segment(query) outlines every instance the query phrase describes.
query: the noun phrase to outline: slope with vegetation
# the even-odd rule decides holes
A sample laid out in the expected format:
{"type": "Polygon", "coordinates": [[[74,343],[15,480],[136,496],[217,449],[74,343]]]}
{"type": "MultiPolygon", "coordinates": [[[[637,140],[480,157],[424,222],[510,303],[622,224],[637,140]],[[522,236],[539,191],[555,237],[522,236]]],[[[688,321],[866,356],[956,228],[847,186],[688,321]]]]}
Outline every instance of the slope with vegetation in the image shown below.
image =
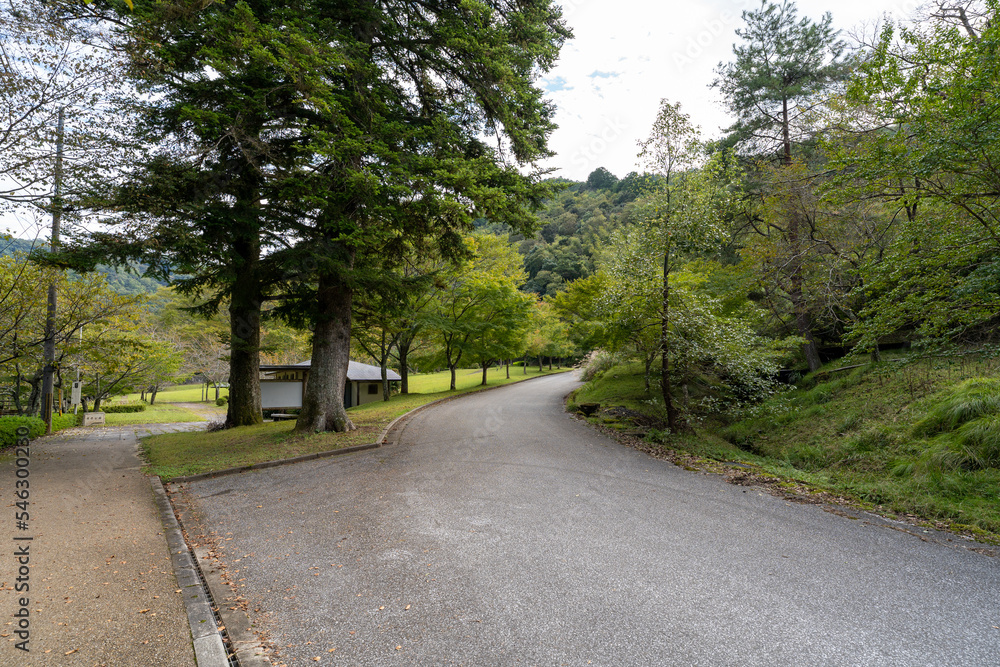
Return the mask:
{"type": "Polygon", "coordinates": [[[791,488],[799,484],[866,507],[908,518],[918,518],[996,543],[1000,538],[1000,381],[996,377],[1000,364],[996,358],[978,353],[949,357],[896,353],[877,363],[830,364],[764,402],[721,413],[705,410],[693,411],[694,432],[681,436],[669,436],[664,417],[642,385],[641,368],[634,364],[615,365],[598,373],[572,396],[570,408],[593,402],[603,406],[589,420],[643,437],[653,450],[678,450],[697,457],[750,467],[759,473],[779,477],[791,488]]]}

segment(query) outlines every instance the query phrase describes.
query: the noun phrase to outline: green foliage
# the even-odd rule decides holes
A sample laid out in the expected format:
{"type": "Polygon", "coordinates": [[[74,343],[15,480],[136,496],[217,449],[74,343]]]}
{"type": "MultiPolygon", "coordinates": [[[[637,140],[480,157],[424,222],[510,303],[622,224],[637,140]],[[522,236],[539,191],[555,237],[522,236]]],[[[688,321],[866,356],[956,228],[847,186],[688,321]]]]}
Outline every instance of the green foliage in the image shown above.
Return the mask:
{"type": "MultiPolygon", "coordinates": [[[[8,448],[14,446],[17,441],[17,429],[26,426],[29,430],[28,438],[33,440],[45,434],[45,422],[37,417],[11,416],[1,416],[0,421],[0,449],[8,448]]],[[[52,418],[52,428],[54,432],[77,425],[77,416],[72,414],[54,414],[52,418]]]]}
{"type": "Polygon", "coordinates": [[[535,237],[521,241],[519,245],[528,279],[522,289],[543,296],[555,296],[573,282],[591,276],[595,270],[595,261],[611,231],[620,224],[624,208],[613,191],[605,189],[589,189],[583,184],[573,183],[555,193],[538,213],[540,230],[535,237]]]}
{"type": "Polygon", "coordinates": [[[430,302],[420,315],[421,328],[439,343],[427,358],[430,363],[442,363],[454,371],[463,360],[483,365],[493,360],[521,355],[524,348],[524,339],[528,326],[527,317],[532,299],[517,289],[524,279],[521,257],[505,238],[486,233],[478,233],[466,239],[469,258],[454,265],[440,276],[437,290],[430,302]]]}
{"type": "Polygon", "coordinates": [[[589,174],[586,183],[588,188],[593,189],[614,190],[618,183],[618,178],[604,167],[599,167],[589,174]]]}
{"type": "Polygon", "coordinates": [[[782,0],[781,4],[764,1],[759,9],[743,11],[742,17],[747,27],[735,31],[740,40],[733,48],[734,61],[718,65],[713,86],[721,92],[728,109],[738,120],[730,129],[730,142],[741,146],[744,153],[766,156],[782,154],[787,158],[791,158],[791,139],[803,135],[817,97],[846,76],[848,70],[840,58],[847,45],[838,39],[829,12],[818,22],[798,17],[797,7],[788,0],[782,0]]]}
{"type": "Polygon", "coordinates": [[[228,403],[228,399],[225,397],[220,397],[215,400],[216,405],[219,406],[224,406],[228,403]]]}
{"type": "Polygon", "coordinates": [[[920,438],[958,429],[967,423],[1000,414],[1000,380],[992,378],[972,378],[957,385],[945,394],[928,413],[924,418],[914,424],[913,435],[920,438]]]}
{"type": "Polygon", "coordinates": [[[126,403],[122,404],[107,404],[101,406],[101,411],[108,414],[127,413],[137,413],[146,411],[147,405],[143,403],[126,403]]]}
{"type": "Polygon", "coordinates": [[[32,439],[39,437],[45,434],[46,426],[44,421],[37,417],[22,417],[6,416],[0,418],[0,448],[5,448],[14,446],[17,440],[17,429],[25,427],[29,430],[28,437],[32,439]]]}
{"type": "MultiPolygon", "coordinates": [[[[94,273],[104,276],[109,287],[116,293],[127,296],[132,295],[145,295],[154,293],[163,286],[163,282],[141,275],[146,268],[140,265],[134,264],[121,270],[105,265],[95,265],[94,273]]],[[[39,249],[39,242],[15,238],[0,240],[0,256],[22,254],[27,254],[39,249]]],[[[69,272],[69,278],[74,279],[80,279],[79,275],[74,272],[69,272]]]]}
{"type": "Polygon", "coordinates": [[[995,196],[1000,180],[1000,124],[995,93],[1000,67],[996,52],[1000,28],[997,2],[992,0],[947,9],[910,26],[888,21],[848,85],[846,104],[836,107],[838,131],[827,144],[839,177],[835,182],[841,199],[877,199],[895,224],[888,226],[890,245],[863,265],[863,286],[854,294],[864,305],[850,335],[862,348],[871,349],[882,339],[903,336],[931,345],[978,339],[990,330],[999,307],[996,254],[1000,244],[1000,215],[995,196]]]}

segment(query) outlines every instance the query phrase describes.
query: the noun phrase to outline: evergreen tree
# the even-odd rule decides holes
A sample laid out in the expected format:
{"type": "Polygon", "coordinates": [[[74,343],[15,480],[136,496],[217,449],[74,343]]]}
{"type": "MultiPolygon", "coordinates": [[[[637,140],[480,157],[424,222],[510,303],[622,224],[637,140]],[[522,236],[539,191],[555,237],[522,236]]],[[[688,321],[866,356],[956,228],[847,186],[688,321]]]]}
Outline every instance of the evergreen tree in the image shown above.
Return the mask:
{"type": "MultiPolygon", "coordinates": [[[[809,114],[825,101],[823,97],[845,78],[848,68],[843,56],[845,45],[832,27],[832,16],[827,12],[818,23],[806,18],[798,19],[795,5],[785,0],[779,5],[764,0],[758,10],[742,12],[745,28],[735,31],[741,41],[733,47],[734,61],[721,63],[716,70],[718,77],[712,85],[722,93],[729,111],[736,116],[737,122],[731,127],[728,142],[736,146],[741,154],[758,158],[778,157],[785,167],[793,164],[794,148],[811,137],[809,114]]],[[[817,370],[821,364],[812,329],[812,320],[803,291],[802,257],[806,250],[805,223],[793,209],[780,233],[783,237],[787,258],[784,264],[789,283],[786,290],[793,312],[797,332],[806,341],[802,349],[811,370],[817,370]]]]}

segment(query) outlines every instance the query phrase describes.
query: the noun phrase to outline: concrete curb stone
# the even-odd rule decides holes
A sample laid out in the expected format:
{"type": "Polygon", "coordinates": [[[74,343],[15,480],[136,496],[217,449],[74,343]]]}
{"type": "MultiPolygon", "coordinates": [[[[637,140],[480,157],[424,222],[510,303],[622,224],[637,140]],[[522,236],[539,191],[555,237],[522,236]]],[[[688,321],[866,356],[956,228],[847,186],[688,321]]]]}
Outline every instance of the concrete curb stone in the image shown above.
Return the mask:
{"type": "Polygon", "coordinates": [[[197,566],[192,558],[169,499],[159,477],[153,476],[150,481],[170,551],[172,564],[179,587],[184,591],[183,598],[187,614],[197,663],[198,667],[228,667],[229,662],[222,636],[216,624],[209,597],[203,586],[196,570],[197,566]]]}

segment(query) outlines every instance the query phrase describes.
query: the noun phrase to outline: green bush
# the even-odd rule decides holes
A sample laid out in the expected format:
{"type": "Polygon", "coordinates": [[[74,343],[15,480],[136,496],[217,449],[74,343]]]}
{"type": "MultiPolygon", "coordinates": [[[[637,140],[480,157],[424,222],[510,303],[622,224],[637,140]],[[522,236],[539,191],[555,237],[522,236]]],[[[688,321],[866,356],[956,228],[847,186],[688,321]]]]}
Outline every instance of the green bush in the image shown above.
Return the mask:
{"type": "Polygon", "coordinates": [[[219,397],[221,398],[217,398],[215,402],[217,406],[223,406],[227,404],[228,399],[225,397],[219,397]]]}
{"type": "Polygon", "coordinates": [[[136,413],[145,411],[147,406],[143,403],[128,403],[130,404],[104,405],[101,407],[101,411],[107,414],[118,413],[136,413]]]}
{"type": "MultiPolygon", "coordinates": [[[[29,430],[29,438],[33,439],[45,435],[45,423],[40,417],[14,416],[0,417],[0,449],[13,446],[17,441],[16,431],[19,426],[27,426],[29,430]]],[[[54,432],[77,425],[78,416],[71,413],[61,415],[53,414],[52,421],[52,428],[54,432]]]]}
{"type": "Polygon", "coordinates": [[[6,416],[0,418],[0,448],[5,448],[15,446],[17,439],[17,429],[23,426],[29,429],[28,437],[33,439],[45,434],[45,422],[41,419],[37,417],[6,416]]]}
{"type": "Polygon", "coordinates": [[[78,415],[70,412],[62,415],[54,414],[52,420],[52,425],[53,431],[57,431],[76,426],[82,422],[82,412],[78,415]]]}

